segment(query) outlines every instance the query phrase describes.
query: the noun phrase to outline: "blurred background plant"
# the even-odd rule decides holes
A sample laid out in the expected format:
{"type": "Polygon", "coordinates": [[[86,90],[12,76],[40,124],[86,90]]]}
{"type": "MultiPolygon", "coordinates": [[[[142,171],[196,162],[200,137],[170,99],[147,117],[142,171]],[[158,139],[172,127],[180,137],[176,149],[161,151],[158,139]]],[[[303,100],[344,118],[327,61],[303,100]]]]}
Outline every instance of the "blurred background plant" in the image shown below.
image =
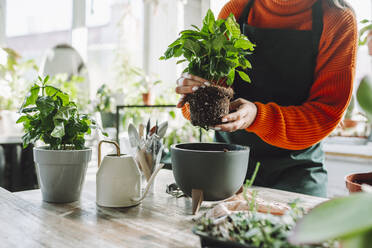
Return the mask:
{"type": "Polygon", "coordinates": [[[31,86],[32,82],[33,82],[31,78],[35,77],[37,74],[38,68],[34,60],[23,60],[21,56],[17,52],[12,49],[8,48],[0,48],[0,110],[17,110],[23,101],[23,97],[26,92],[31,86]]]}

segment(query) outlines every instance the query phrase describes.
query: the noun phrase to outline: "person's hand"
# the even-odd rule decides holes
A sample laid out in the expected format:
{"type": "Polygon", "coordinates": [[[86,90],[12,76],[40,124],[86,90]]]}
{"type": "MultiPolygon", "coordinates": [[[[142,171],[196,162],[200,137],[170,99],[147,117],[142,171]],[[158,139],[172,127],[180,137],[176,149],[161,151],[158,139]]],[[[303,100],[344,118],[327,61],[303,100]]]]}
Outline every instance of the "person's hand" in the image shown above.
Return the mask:
{"type": "Polygon", "coordinates": [[[186,73],[185,73],[181,75],[181,76],[177,81],[177,85],[176,90],[175,88],[176,93],[181,94],[181,96],[177,105],[178,108],[182,108],[185,103],[184,99],[185,101],[186,94],[189,94],[194,92],[200,87],[210,86],[210,84],[207,80],[197,76],[186,73]]]}
{"type": "Polygon", "coordinates": [[[249,127],[254,121],[256,117],[257,113],[257,106],[253,103],[242,98],[238,98],[230,103],[230,112],[235,111],[221,118],[223,123],[210,128],[215,130],[222,131],[232,132],[241,129],[245,129],[249,127]]]}

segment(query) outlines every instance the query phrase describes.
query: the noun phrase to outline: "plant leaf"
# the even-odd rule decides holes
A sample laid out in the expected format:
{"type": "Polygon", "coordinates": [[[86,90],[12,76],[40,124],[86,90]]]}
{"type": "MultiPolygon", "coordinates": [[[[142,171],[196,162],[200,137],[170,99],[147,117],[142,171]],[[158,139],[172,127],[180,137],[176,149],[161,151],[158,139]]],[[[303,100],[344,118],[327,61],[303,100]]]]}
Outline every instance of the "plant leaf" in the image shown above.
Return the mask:
{"type": "Polygon", "coordinates": [[[318,243],[329,240],[342,238],[341,239],[349,238],[358,235],[360,235],[372,229],[372,217],[371,213],[372,199],[372,194],[368,193],[356,193],[347,197],[336,198],[321,204],[315,208],[296,224],[293,233],[290,237],[291,244],[303,244],[318,243]]]}
{"type": "Polygon", "coordinates": [[[38,108],[42,116],[47,116],[52,113],[55,108],[54,103],[52,98],[48,96],[40,96],[42,97],[38,97],[38,98],[36,101],[36,105],[38,108]]]}
{"type": "Polygon", "coordinates": [[[242,71],[237,70],[238,73],[241,78],[245,81],[251,83],[250,77],[244,72],[242,71]]]}
{"type": "Polygon", "coordinates": [[[230,33],[232,38],[239,38],[241,34],[240,28],[238,23],[237,23],[233,14],[230,14],[228,18],[226,20],[226,27],[230,33]]]}
{"type": "Polygon", "coordinates": [[[249,49],[250,50],[254,50],[254,46],[249,40],[245,39],[239,39],[235,41],[234,46],[236,48],[240,48],[245,50],[249,49]]]}
{"type": "Polygon", "coordinates": [[[231,69],[233,70],[230,70],[229,75],[228,73],[227,85],[229,85],[229,86],[233,84],[235,76],[235,69],[231,69]]]}
{"type": "Polygon", "coordinates": [[[16,123],[29,122],[30,121],[30,117],[26,115],[22,116],[16,121],[16,123]]]}
{"type": "Polygon", "coordinates": [[[356,93],[356,98],[358,103],[365,113],[369,121],[372,122],[372,83],[369,77],[365,76],[366,77],[363,77],[360,83],[356,93]]]}
{"type": "Polygon", "coordinates": [[[40,89],[40,87],[36,84],[31,87],[30,91],[25,98],[24,103],[22,104],[20,112],[22,112],[22,108],[23,109],[28,106],[33,105],[35,105],[36,101],[37,100],[40,89]]]}
{"type": "Polygon", "coordinates": [[[62,106],[58,111],[54,117],[54,120],[62,120],[67,121],[74,115],[77,110],[76,107],[70,106],[62,106]]]}
{"type": "Polygon", "coordinates": [[[64,124],[63,122],[57,122],[52,132],[51,131],[51,136],[55,138],[58,138],[63,139],[61,138],[65,135],[65,131],[64,124]]]}
{"type": "Polygon", "coordinates": [[[203,27],[202,31],[206,32],[207,28],[210,33],[214,33],[214,27],[213,29],[215,22],[215,18],[213,13],[209,8],[208,10],[205,17],[203,21],[203,27]]]}

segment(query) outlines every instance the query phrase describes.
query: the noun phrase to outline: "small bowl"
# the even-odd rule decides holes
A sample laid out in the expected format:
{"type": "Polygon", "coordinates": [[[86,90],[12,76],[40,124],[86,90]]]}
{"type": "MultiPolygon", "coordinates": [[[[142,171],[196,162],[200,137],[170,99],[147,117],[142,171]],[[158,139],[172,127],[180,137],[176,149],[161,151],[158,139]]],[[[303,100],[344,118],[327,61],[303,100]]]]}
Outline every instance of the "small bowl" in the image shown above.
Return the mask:
{"type": "Polygon", "coordinates": [[[235,194],[243,184],[245,179],[248,167],[249,155],[250,148],[238,145],[221,143],[185,143],[172,145],[171,150],[172,169],[176,183],[179,187],[187,196],[191,196],[192,190],[195,189],[203,191],[203,199],[206,201],[217,201],[225,199],[235,194]]]}
{"type": "Polygon", "coordinates": [[[372,172],[368,172],[370,173],[363,173],[351,174],[346,176],[345,179],[346,186],[349,191],[349,193],[362,192],[361,185],[364,184],[372,185],[372,172]]]}

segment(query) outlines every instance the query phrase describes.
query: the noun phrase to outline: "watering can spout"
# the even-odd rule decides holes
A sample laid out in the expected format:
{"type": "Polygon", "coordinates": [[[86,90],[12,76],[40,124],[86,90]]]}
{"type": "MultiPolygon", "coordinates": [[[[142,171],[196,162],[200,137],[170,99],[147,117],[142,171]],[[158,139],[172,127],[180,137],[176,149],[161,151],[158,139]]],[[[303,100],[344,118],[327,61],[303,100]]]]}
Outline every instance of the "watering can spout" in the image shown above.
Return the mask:
{"type": "Polygon", "coordinates": [[[148,182],[144,192],[141,197],[134,198],[130,199],[135,202],[140,202],[146,197],[149,190],[155,178],[159,171],[163,168],[164,164],[162,163],[160,163],[158,167],[156,169],[152,174],[148,182]]]}

